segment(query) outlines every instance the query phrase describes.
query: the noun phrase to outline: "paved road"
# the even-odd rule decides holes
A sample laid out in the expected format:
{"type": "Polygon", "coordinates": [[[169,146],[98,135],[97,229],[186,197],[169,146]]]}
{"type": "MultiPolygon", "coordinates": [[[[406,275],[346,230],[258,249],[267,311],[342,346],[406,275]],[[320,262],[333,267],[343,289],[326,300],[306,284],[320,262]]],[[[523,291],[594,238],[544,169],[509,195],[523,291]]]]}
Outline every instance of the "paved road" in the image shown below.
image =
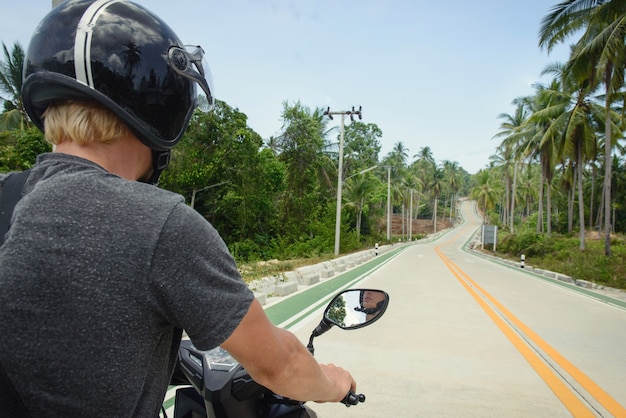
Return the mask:
{"type": "MultiPolygon", "coordinates": [[[[384,318],[370,327],[354,331],[333,330],[315,340],[317,358],[323,362],[333,362],[351,370],[359,383],[359,389],[367,395],[366,404],[349,408],[334,404],[311,404],[321,418],[338,417],[513,417],[626,416],[626,310],[551,283],[520,270],[494,263],[465,251],[462,246],[476,231],[480,223],[468,201],[460,206],[466,223],[433,242],[412,245],[391,261],[371,274],[359,287],[385,288],[391,296],[391,304],[384,318]]],[[[317,321],[304,323],[295,333],[305,342],[317,321]]]]}

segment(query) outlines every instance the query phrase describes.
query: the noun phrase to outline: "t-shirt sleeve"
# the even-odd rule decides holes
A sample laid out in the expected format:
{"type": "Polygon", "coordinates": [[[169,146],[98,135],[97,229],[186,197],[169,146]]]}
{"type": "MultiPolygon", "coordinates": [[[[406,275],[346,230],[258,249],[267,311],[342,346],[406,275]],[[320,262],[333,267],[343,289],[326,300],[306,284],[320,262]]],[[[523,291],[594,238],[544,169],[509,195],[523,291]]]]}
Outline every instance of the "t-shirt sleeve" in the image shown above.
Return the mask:
{"type": "Polygon", "coordinates": [[[153,259],[150,287],[153,293],[155,308],[159,310],[165,320],[185,330],[196,347],[203,350],[212,348],[220,344],[231,335],[247,312],[254,296],[242,279],[237,269],[236,265],[225,244],[213,226],[191,208],[181,203],[174,208],[163,228],[153,259]]]}

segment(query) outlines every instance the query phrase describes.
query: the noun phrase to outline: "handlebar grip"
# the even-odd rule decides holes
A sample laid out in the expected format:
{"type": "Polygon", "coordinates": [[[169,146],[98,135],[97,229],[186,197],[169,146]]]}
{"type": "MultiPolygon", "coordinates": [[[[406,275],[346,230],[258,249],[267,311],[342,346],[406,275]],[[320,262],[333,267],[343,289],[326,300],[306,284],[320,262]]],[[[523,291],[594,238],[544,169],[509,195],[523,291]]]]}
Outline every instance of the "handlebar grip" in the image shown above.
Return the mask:
{"type": "Polygon", "coordinates": [[[360,403],[365,402],[366,398],[364,394],[356,394],[351,391],[344,398],[341,402],[342,403],[346,405],[346,407],[349,407],[353,405],[357,405],[360,403]]]}

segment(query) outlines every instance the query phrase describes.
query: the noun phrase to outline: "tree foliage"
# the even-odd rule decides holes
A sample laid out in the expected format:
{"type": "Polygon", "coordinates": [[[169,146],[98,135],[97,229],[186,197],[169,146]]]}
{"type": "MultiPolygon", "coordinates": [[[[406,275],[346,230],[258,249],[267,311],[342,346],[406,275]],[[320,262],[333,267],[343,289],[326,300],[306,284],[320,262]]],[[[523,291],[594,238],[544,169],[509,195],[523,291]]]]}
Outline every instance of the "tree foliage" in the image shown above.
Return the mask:
{"type": "Polygon", "coordinates": [[[42,153],[51,151],[51,145],[45,141],[43,134],[36,128],[32,127],[25,130],[0,131],[0,172],[20,171],[30,168],[35,164],[37,156],[42,153]]]}
{"type": "MultiPolygon", "coordinates": [[[[547,242],[551,234],[578,234],[580,251],[585,251],[587,231],[605,234],[605,254],[610,255],[610,233],[626,231],[626,162],[624,144],[626,90],[624,86],[626,15],[623,1],[566,0],[555,5],[542,22],[539,45],[549,49],[574,35],[581,36],[573,43],[569,61],[547,65],[544,74],[553,77],[548,83],[535,85],[535,94],[514,99],[515,113],[499,115],[502,124],[495,136],[501,141],[485,167],[471,177],[456,161],[438,161],[432,151],[430,138],[420,138],[420,149],[409,150],[403,140],[395,139],[391,152],[380,156],[383,133],[376,124],[350,120],[344,125],[343,172],[338,174],[340,133],[321,109],[284,101],[281,115],[283,126],[275,136],[263,139],[247,125],[247,115],[219,100],[212,113],[196,112],[181,143],[174,148],[170,167],[163,173],[161,186],[182,194],[191,205],[214,225],[239,260],[286,258],[332,254],[334,241],[337,180],[342,179],[341,253],[389,240],[410,239],[409,223],[416,218],[456,217],[456,201],[463,195],[476,199],[487,221],[517,233],[547,242]],[[401,219],[402,231],[394,230],[389,238],[385,233],[387,219],[401,219]]],[[[37,154],[51,149],[37,130],[29,127],[20,101],[22,50],[17,43],[11,51],[4,45],[4,59],[0,68],[0,85],[4,110],[0,118],[0,171],[20,170],[32,166],[37,154]]],[[[419,133],[407,132],[406,137],[412,139],[419,133]]]]}
{"type": "Polygon", "coordinates": [[[224,102],[218,101],[212,113],[196,112],[188,130],[180,144],[174,148],[170,167],[163,175],[162,186],[181,194],[218,229],[226,241],[231,244],[260,236],[272,236],[277,225],[274,215],[278,206],[278,199],[284,188],[284,165],[268,150],[261,150],[262,138],[247,126],[247,117],[239,111],[230,107],[224,102]]]}
{"type": "MultiPolygon", "coordinates": [[[[515,224],[533,223],[537,234],[550,233],[571,234],[577,229],[580,251],[586,251],[587,228],[604,234],[605,254],[611,256],[611,234],[623,232],[624,212],[621,203],[626,196],[623,185],[624,147],[624,71],[626,67],[626,8],[621,0],[603,1],[567,0],[557,4],[543,20],[540,32],[540,46],[550,49],[574,35],[581,35],[572,46],[569,59],[565,64],[555,63],[547,65],[543,74],[553,77],[548,83],[535,85],[535,95],[515,99],[513,103],[517,106],[515,115],[502,115],[501,131],[495,136],[503,139],[486,174],[491,177],[494,184],[503,179],[506,186],[504,193],[497,195],[494,207],[497,221],[505,223],[513,233],[515,224]]],[[[484,186],[485,182],[479,176],[478,181],[484,186]]]]}
{"type": "Polygon", "coordinates": [[[11,51],[8,50],[7,46],[2,42],[4,58],[0,63],[0,98],[3,102],[3,110],[0,116],[0,130],[6,131],[16,129],[23,129],[27,127],[28,123],[28,119],[25,112],[20,93],[22,86],[22,69],[24,64],[25,54],[23,48],[19,43],[15,43],[11,51]]]}

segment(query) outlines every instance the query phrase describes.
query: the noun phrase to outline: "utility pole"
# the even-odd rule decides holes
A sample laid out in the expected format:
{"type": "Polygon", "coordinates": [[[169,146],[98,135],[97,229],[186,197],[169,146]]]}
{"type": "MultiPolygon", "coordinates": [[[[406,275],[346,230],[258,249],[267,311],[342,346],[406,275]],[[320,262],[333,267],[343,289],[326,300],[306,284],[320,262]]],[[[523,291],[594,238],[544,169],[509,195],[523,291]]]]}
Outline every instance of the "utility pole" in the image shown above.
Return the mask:
{"type": "Polygon", "coordinates": [[[335,256],[339,255],[340,245],[340,234],[341,218],[342,198],[343,172],[343,156],[344,134],[344,124],[345,116],[349,114],[351,122],[354,120],[353,116],[357,115],[360,121],[362,118],[362,108],[360,105],[358,110],[355,110],[354,105],[351,110],[345,111],[331,111],[329,106],[323,114],[327,116],[332,120],[334,115],[341,115],[340,133],[339,154],[338,170],[337,191],[336,223],[335,234],[335,239],[334,254],[335,256]]]}
{"type": "Polygon", "coordinates": [[[390,242],[391,238],[391,207],[390,184],[390,178],[391,166],[386,166],[387,170],[387,241],[390,242]]]}
{"type": "Polygon", "coordinates": [[[412,235],[413,215],[413,189],[410,189],[410,197],[409,220],[409,224],[408,229],[409,227],[408,236],[408,241],[411,242],[412,240],[412,235]]]}

